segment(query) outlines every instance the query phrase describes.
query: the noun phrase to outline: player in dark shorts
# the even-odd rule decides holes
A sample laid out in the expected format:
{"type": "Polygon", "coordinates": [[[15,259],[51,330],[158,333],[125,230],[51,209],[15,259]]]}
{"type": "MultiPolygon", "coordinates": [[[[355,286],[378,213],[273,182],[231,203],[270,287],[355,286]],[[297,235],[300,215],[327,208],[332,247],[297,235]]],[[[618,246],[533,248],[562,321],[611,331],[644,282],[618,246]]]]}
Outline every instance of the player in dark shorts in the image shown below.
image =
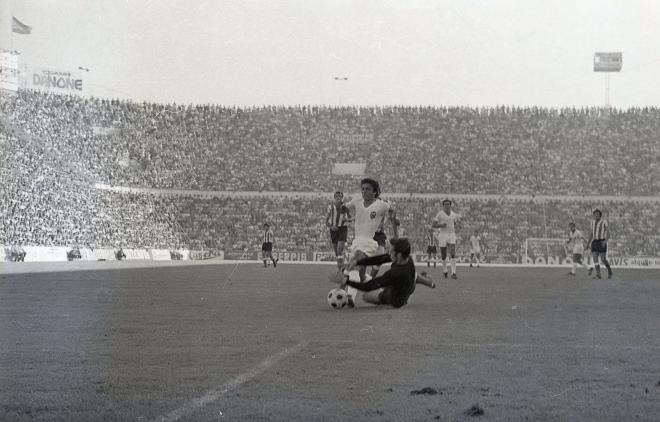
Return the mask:
{"type": "Polygon", "coordinates": [[[274,240],[274,235],[268,223],[265,223],[263,227],[264,227],[263,239],[262,248],[262,260],[264,264],[264,267],[267,267],[267,259],[269,258],[272,262],[275,268],[279,259],[275,259],[272,255],[273,246],[274,240]]]}
{"type": "MultiPolygon", "coordinates": [[[[337,249],[341,241],[344,245],[347,240],[348,229],[347,226],[340,226],[335,230],[330,231],[331,242],[335,248],[335,252],[338,257],[343,254],[337,249]]],[[[343,250],[343,244],[341,249],[343,250]]]]}
{"type": "Polygon", "coordinates": [[[437,241],[434,233],[431,228],[425,237],[427,245],[427,253],[428,257],[427,262],[427,267],[430,267],[432,261],[434,268],[437,268],[437,241]]]}
{"type": "Polygon", "coordinates": [[[601,275],[599,261],[599,256],[608,271],[608,278],[612,278],[613,274],[609,261],[607,259],[607,245],[609,238],[609,226],[607,221],[602,218],[602,212],[598,209],[594,209],[592,214],[594,218],[592,222],[590,238],[589,237],[588,245],[590,245],[593,261],[596,271],[596,278],[600,279],[601,275]]]}
{"type": "Polygon", "coordinates": [[[367,293],[362,296],[366,302],[378,305],[388,305],[399,308],[407,304],[408,299],[415,289],[417,283],[423,284],[434,289],[435,285],[425,273],[416,274],[414,261],[410,256],[411,247],[407,238],[395,238],[390,240],[391,247],[388,255],[380,255],[372,257],[368,257],[358,261],[358,265],[380,265],[392,261],[392,267],[382,275],[364,283],[345,280],[342,287],[349,286],[367,293]]]}
{"type": "Polygon", "coordinates": [[[334,193],[334,203],[329,205],[326,220],[326,226],[329,228],[331,241],[337,262],[338,272],[343,271],[344,261],[344,248],[347,241],[348,229],[347,223],[351,221],[351,216],[348,209],[343,202],[343,193],[339,191],[334,193]]]}

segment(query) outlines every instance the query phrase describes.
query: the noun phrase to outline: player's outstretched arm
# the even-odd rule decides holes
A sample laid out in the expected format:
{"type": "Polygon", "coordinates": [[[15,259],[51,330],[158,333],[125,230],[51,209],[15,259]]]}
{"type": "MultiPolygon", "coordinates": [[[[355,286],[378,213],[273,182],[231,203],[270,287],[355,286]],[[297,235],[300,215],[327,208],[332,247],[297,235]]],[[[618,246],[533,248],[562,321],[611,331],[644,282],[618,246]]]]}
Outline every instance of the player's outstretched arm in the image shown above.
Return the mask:
{"type": "Polygon", "coordinates": [[[348,279],[345,283],[345,285],[356,288],[357,290],[366,291],[371,291],[390,286],[394,285],[396,280],[396,276],[390,269],[381,276],[375,278],[365,283],[349,281],[348,279]]]}
{"type": "Polygon", "coordinates": [[[392,262],[391,258],[389,254],[382,254],[384,255],[379,255],[371,257],[367,257],[357,261],[356,265],[361,266],[366,266],[381,265],[387,263],[392,262]]]}

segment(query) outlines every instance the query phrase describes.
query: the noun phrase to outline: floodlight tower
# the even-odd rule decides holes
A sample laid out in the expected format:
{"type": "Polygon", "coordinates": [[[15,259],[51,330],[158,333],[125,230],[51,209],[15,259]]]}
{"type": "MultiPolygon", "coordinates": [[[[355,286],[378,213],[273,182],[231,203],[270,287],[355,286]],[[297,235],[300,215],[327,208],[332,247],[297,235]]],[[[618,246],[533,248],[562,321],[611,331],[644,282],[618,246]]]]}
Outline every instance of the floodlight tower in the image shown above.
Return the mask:
{"type": "Polygon", "coordinates": [[[606,87],[605,90],[605,103],[606,107],[610,108],[610,73],[615,72],[620,72],[622,68],[622,52],[596,52],[594,55],[594,72],[605,72],[606,87]]]}

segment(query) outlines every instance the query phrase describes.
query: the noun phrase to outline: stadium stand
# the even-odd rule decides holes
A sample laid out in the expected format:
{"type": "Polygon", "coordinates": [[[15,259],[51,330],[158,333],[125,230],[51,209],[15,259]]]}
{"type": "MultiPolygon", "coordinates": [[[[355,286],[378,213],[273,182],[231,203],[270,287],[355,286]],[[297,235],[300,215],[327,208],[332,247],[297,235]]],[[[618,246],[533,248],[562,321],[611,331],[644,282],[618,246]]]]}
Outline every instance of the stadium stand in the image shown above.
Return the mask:
{"type": "Polygon", "coordinates": [[[323,219],[330,195],[319,195],[337,189],[355,191],[360,175],[332,175],[334,163],[365,162],[368,174],[382,181],[385,192],[411,195],[395,198],[406,235],[415,239],[415,248],[421,251],[424,228],[438,208],[438,199],[419,194],[446,192],[474,195],[458,201],[458,211],[465,215],[458,252],[466,255],[467,239],[473,229],[481,230],[490,255],[520,256],[522,241],[532,237],[564,237],[568,218],[574,217],[580,228],[587,230],[591,204],[578,199],[584,195],[597,195],[613,230],[612,250],[619,254],[660,256],[660,239],[656,233],[660,207],[658,200],[637,202],[629,196],[656,197],[660,191],[660,148],[655,137],[660,129],[660,109],[651,108],[622,110],[597,108],[589,109],[396,107],[259,107],[244,109],[213,106],[168,105],[61,96],[24,90],[0,100],[0,138],[2,222],[1,244],[149,247],[226,250],[258,245],[259,227],[265,220],[275,225],[280,250],[329,250],[323,219]],[[121,193],[94,188],[95,184],[154,189],[150,192],[121,193]],[[157,189],[235,192],[215,195],[164,192],[157,189]],[[557,196],[551,201],[536,201],[532,195],[557,196]],[[273,196],[261,196],[259,192],[280,192],[273,196]]]}

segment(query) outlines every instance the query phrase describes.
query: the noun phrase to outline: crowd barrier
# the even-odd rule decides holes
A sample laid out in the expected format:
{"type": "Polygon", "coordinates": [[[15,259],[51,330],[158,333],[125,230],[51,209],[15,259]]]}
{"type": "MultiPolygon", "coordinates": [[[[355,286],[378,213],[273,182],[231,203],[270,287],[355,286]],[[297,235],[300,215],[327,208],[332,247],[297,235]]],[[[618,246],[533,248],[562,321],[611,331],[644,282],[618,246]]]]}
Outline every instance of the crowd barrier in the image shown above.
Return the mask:
{"type": "MultiPolygon", "coordinates": [[[[546,267],[559,266],[572,266],[572,257],[558,256],[537,256],[533,259],[515,255],[496,255],[486,254],[481,257],[482,263],[509,266],[546,267]]],[[[325,262],[329,263],[336,262],[336,256],[331,252],[273,252],[273,256],[280,259],[284,262],[325,262]]],[[[639,256],[635,257],[607,257],[613,267],[626,268],[660,268],[660,257],[652,257],[639,256]]],[[[234,261],[256,261],[261,259],[261,251],[225,251],[223,259],[234,261]]],[[[424,264],[428,262],[434,262],[427,253],[415,252],[412,257],[417,264],[424,264]]],[[[470,264],[470,256],[460,256],[455,259],[460,264],[470,264]]],[[[439,251],[435,262],[442,262],[439,251]]]]}
{"type": "MultiPolygon", "coordinates": [[[[256,250],[233,250],[217,252],[211,257],[201,251],[157,249],[123,249],[124,255],[123,260],[165,261],[176,260],[198,260],[212,258],[218,260],[241,261],[257,261],[261,259],[261,252],[256,250]]],[[[118,260],[117,250],[106,248],[93,249],[85,248],[79,248],[80,255],[72,254],[72,249],[64,247],[48,247],[26,246],[22,248],[25,252],[24,262],[58,262],[75,260],[92,261],[111,261],[118,260]]],[[[482,262],[489,264],[507,265],[542,266],[567,266],[572,264],[572,258],[563,256],[549,256],[523,257],[485,254],[482,258],[482,262]]],[[[336,258],[332,252],[294,251],[273,252],[273,257],[284,262],[335,262],[336,258]]],[[[608,258],[612,267],[626,268],[660,268],[660,257],[639,256],[631,257],[621,257],[616,256],[608,258]]],[[[427,253],[413,253],[413,258],[417,263],[424,264],[430,261],[427,253]]],[[[12,249],[8,246],[4,246],[5,253],[4,261],[12,261],[12,249]]],[[[456,259],[458,263],[465,264],[470,262],[470,256],[461,256],[456,259]]],[[[440,262],[440,254],[438,253],[436,262],[440,262]]]]}
{"type": "MultiPolygon", "coordinates": [[[[119,260],[118,249],[104,248],[91,249],[89,248],[82,248],[74,249],[65,247],[25,246],[21,248],[25,254],[23,262],[59,262],[76,260],[89,261],[110,261],[119,260]]],[[[192,251],[185,249],[172,250],[164,249],[148,249],[128,248],[122,250],[121,260],[167,261],[184,260],[198,259],[203,255],[200,251],[192,251]]],[[[11,246],[4,246],[4,255],[3,260],[7,262],[15,260],[19,254],[17,250],[13,250],[11,246]]]]}

